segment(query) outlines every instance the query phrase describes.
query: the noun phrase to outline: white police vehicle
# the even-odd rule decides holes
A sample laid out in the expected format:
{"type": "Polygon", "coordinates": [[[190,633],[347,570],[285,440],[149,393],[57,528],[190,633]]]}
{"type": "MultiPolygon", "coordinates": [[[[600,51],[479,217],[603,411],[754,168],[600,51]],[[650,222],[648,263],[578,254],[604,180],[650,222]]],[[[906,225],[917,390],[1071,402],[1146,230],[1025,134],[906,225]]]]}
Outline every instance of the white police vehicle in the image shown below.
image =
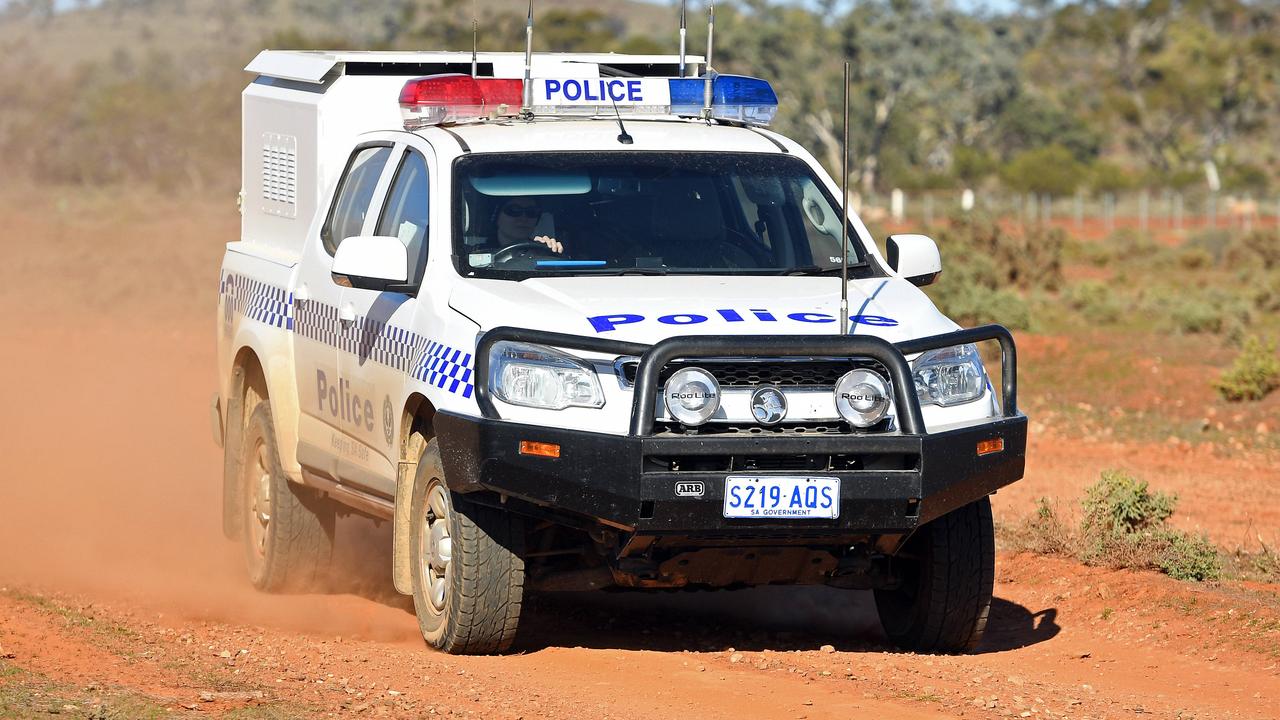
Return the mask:
{"type": "Polygon", "coordinates": [[[873,589],[887,636],[904,647],[937,652],[971,649],[983,631],[992,593],[994,553],[989,494],[1023,475],[1026,418],[1017,411],[1014,342],[998,325],[964,331],[937,311],[920,289],[942,270],[936,246],[922,235],[889,237],[885,258],[856,216],[843,228],[839,188],[806,150],[765,128],[778,103],[768,83],[746,77],[682,77],[674,57],[538,54],[529,73],[516,53],[399,53],[264,52],[247,68],[257,76],[243,93],[242,238],[228,245],[221,272],[215,435],[225,449],[224,530],[243,541],[252,583],[266,591],[320,588],[332,552],[336,514],[355,513],[393,522],[394,586],[413,598],[425,640],[449,652],[498,653],[511,645],[527,592],[590,588],[727,588],[785,582],[873,589]],[[1001,344],[1001,392],[994,391],[974,342],[1001,344]],[[847,265],[848,322],[842,322],[841,265],[847,265]]]}

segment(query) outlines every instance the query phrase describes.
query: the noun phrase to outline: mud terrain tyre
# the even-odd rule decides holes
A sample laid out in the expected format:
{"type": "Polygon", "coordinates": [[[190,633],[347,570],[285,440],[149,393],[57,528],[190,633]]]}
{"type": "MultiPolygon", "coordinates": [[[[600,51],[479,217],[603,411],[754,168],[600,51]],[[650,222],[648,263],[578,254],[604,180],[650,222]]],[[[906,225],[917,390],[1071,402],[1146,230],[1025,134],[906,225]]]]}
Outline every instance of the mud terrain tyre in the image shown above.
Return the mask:
{"type": "Polygon", "coordinates": [[[445,483],[437,443],[433,438],[425,448],[418,465],[412,502],[411,538],[413,594],[415,609],[423,637],[431,646],[452,654],[494,654],[508,651],[515,637],[522,607],[525,572],[523,557],[524,529],[519,517],[468,501],[464,496],[451,492],[445,483]]]}
{"type": "Polygon", "coordinates": [[[263,401],[253,411],[243,436],[240,461],[245,556],[250,579],[255,588],[268,592],[304,592],[324,590],[334,545],[335,511],[333,503],[311,489],[289,482],[281,467],[269,405],[263,401]]]}
{"type": "Polygon", "coordinates": [[[974,650],[982,638],[991,604],[994,580],[994,531],[989,498],[983,498],[932,521],[919,529],[900,554],[903,580],[899,589],[875,591],[876,606],[884,630],[894,644],[906,650],[933,653],[958,653],[974,650]]]}

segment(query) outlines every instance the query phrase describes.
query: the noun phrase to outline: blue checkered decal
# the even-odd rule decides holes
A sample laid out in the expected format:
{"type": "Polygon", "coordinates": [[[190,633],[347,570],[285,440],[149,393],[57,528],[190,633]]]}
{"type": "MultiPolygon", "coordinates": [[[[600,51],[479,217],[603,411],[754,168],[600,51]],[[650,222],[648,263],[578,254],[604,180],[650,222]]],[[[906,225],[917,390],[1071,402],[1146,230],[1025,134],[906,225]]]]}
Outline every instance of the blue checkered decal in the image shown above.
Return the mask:
{"type": "Polygon", "coordinates": [[[235,275],[228,275],[223,278],[220,290],[229,312],[237,313],[271,326],[293,330],[293,299],[292,294],[283,289],[274,287],[253,279],[235,275]]]}
{"type": "Polygon", "coordinates": [[[364,317],[357,317],[354,322],[342,324],[337,307],[309,300],[299,301],[286,291],[243,276],[226,275],[220,285],[226,312],[233,312],[269,325],[290,330],[301,336],[406,373],[419,380],[465,398],[471,398],[474,392],[472,354],[447,346],[406,329],[364,317]]]}
{"type": "Polygon", "coordinates": [[[471,397],[474,388],[471,365],[472,355],[436,342],[431,341],[414,370],[413,376],[427,383],[452,393],[460,392],[465,399],[471,397]]]}

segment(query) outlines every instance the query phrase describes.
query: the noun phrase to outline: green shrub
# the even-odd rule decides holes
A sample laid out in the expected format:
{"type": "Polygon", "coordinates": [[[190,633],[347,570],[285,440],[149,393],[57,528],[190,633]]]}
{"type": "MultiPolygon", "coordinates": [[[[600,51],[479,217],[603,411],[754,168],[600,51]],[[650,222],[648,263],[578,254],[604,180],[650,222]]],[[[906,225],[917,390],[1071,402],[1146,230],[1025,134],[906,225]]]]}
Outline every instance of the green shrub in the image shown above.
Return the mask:
{"type": "Polygon", "coordinates": [[[1222,562],[1217,549],[1204,535],[1193,535],[1182,532],[1168,530],[1155,534],[1154,541],[1156,548],[1156,564],[1164,572],[1177,580],[1208,581],[1218,580],[1221,575],[1222,562]]]}
{"type": "Polygon", "coordinates": [[[1148,298],[1147,311],[1153,315],[1164,316],[1171,330],[1186,334],[1212,334],[1239,333],[1252,321],[1252,302],[1247,298],[1238,296],[1219,288],[1210,288],[1206,290],[1189,288],[1152,293],[1148,298]]]}
{"type": "Polygon", "coordinates": [[[1280,267],[1280,229],[1263,229],[1242,235],[1229,244],[1225,253],[1227,264],[1232,267],[1247,268],[1260,266],[1268,270],[1280,267]]]}
{"type": "Polygon", "coordinates": [[[1207,269],[1215,263],[1213,255],[1208,250],[1201,248],[1184,248],[1177,256],[1178,263],[1183,269],[1190,270],[1194,270],[1207,269]]]}
{"type": "Polygon", "coordinates": [[[1069,306],[1080,313],[1088,321],[1095,324],[1110,324],[1116,322],[1121,316],[1123,309],[1115,294],[1101,282],[1094,280],[1085,280],[1067,288],[1064,298],[1069,306]]]}
{"type": "Polygon", "coordinates": [[[1177,500],[1175,495],[1151,491],[1147,483],[1120,471],[1109,470],[1102,473],[1100,479],[1088,489],[1082,502],[1083,516],[1078,526],[1071,526],[1061,520],[1054,506],[1045,498],[1038,501],[1035,513],[1006,531],[1003,536],[1013,549],[1047,554],[1073,556],[1087,563],[1118,568],[1157,569],[1177,579],[1198,581],[1215,580],[1221,576],[1223,560],[1216,547],[1204,536],[1190,534],[1168,527],[1166,522],[1173,515],[1177,500]]]}
{"type": "Polygon", "coordinates": [[[938,232],[939,242],[952,266],[985,263],[985,270],[979,279],[994,290],[1012,285],[1023,289],[1034,288],[1055,289],[1061,284],[1063,250],[1066,243],[1066,233],[1060,228],[1030,228],[1020,233],[1009,232],[1002,228],[994,218],[982,213],[971,212],[953,215],[947,227],[938,232]]]}
{"type": "Polygon", "coordinates": [[[1002,289],[996,290],[981,284],[964,282],[954,277],[945,280],[930,288],[929,294],[941,312],[962,325],[968,326],[991,323],[997,323],[1014,330],[1029,330],[1032,325],[1030,310],[1026,301],[1014,291],[1002,289]]]}
{"type": "Polygon", "coordinates": [[[1215,383],[1216,388],[1225,400],[1235,402],[1250,400],[1260,400],[1280,386],[1280,359],[1275,342],[1267,342],[1256,336],[1249,336],[1245,340],[1241,351],[1230,368],[1224,372],[1215,383]]]}
{"type": "Polygon", "coordinates": [[[1216,264],[1221,264],[1226,257],[1228,249],[1232,244],[1232,236],[1230,232],[1220,229],[1209,229],[1199,231],[1191,235],[1186,243],[1186,247],[1203,250],[1210,254],[1216,264]]]}
{"type": "Polygon", "coordinates": [[[1001,170],[1000,174],[1006,185],[1015,191],[1062,196],[1074,193],[1084,182],[1087,172],[1086,167],[1073,157],[1070,151],[1060,145],[1049,145],[1024,151],[1017,154],[1001,170]]]}
{"type": "Polygon", "coordinates": [[[1177,501],[1176,496],[1159,492],[1151,493],[1147,481],[1141,481],[1122,471],[1108,470],[1102,472],[1100,480],[1087,489],[1083,503],[1084,513],[1082,527],[1087,532],[1130,534],[1161,525],[1172,515],[1177,501]]]}

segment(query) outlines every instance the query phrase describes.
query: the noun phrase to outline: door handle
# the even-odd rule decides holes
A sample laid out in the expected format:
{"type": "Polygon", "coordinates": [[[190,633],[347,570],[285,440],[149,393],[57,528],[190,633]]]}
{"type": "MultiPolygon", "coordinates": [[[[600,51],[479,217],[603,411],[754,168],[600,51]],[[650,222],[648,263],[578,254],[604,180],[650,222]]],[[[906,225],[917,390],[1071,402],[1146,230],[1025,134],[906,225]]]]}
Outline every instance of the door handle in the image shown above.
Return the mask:
{"type": "Polygon", "coordinates": [[[351,303],[344,303],[339,310],[339,319],[342,323],[347,324],[353,323],[356,319],[355,309],[351,303]]]}

